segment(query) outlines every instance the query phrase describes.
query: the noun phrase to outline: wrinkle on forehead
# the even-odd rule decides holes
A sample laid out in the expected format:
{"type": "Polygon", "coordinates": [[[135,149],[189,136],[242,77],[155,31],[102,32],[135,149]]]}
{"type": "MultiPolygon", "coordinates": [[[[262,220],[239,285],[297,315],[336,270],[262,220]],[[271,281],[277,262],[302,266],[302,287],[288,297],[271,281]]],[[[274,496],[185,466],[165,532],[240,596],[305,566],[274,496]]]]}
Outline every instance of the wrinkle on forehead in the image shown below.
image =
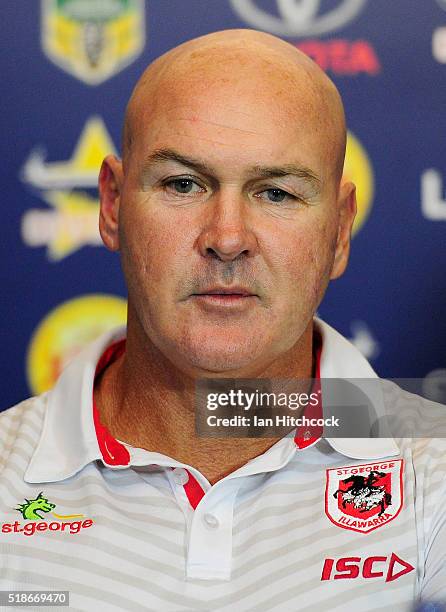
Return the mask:
{"type": "MultiPolygon", "coordinates": [[[[208,95],[212,88],[230,87],[232,91],[238,87],[246,89],[252,81],[254,88],[261,82],[264,86],[273,88],[275,112],[282,114],[290,121],[294,121],[297,108],[305,111],[306,120],[313,122],[314,130],[323,133],[336,180],[340,181],[344,161],[346,133],[343,105],[336,87],[318,65],[292,45],[270,34],[247,29],[236,29],[216,32],[188,41],[162,55],[149,65],[136,85],[127,107],[123,132],[123,160],[125,169],[133,140],[136,136],[135,126],[145,125],[151,114],[157,108],[166,109],[166,103],[187,105],[187,96],[196,97],[201,92],[208,95]]],[[[241,122],[243,111],[249,118],[249,113],[238,108],[238,112],[241,122]]],[[[258,101],[262,103],[261,86],[258,101]]]]}

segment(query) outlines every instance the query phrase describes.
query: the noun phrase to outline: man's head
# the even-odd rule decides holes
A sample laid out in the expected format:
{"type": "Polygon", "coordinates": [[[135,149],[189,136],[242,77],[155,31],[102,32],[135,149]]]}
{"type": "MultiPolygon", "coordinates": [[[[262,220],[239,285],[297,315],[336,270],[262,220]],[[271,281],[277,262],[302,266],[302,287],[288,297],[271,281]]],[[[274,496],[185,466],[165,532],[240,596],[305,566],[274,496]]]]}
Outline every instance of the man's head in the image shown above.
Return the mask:
{"type": "Polygon", "coordinates": [[[260,370],[295,346],[309,326],[330,279],[342,275],[348,259],[350,234],[356,206],[354,184],[340,184],[345,151],[345,122],[341,100],[334,85],[315,63],[289,44],[269,34],[248,30],[223,30],[187,42],[156,59],[141,76],[128,105],[123,133],[123,162],[109,155],[102,167],[100,177],[101,208],[100,229],[105,245],[112,250],[120,250],[129,293],[129,327],[138,328],[172,363],[189,374],[229,375],[260,370]],[[222,297],[203,295],[212,291],[248,291],[251,297],[222,297]]]}

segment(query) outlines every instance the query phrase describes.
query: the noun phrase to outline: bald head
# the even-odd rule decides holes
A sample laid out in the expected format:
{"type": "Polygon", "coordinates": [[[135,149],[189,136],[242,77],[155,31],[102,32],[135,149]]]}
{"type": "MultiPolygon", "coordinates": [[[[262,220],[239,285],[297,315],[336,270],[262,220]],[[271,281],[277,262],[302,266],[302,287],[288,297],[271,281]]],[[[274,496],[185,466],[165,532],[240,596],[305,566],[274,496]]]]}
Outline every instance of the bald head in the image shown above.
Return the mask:
{"type": "Polygon", "coordinates": [[[332,167],[335,179],[339,183],[343,168],[346,138],[345,118],[341,98],[334,84],[320,68],[307,56],[290,44],[270,34],[248,29],[232,29],[212,33],[186,42],[165,53],[150,64],[137,83],[127,106],[123,130],[123,161],[125,170],[128,164],[133,142],[137,137],[140,126],[150,129],[150,119],[155,109],[159,110],[168,100],[180,100],[182,105],[203,91],[208,95],[213,89],[227,87],[232,93],[242,84],[252,83],[253,91],[259,91],[258,104],[265,104],[265,94],[271,91],[270,104],[271,111],[283,116],[283,122],[299,122],[299,114],[305,114],[305,121],[313,123],[315,131],[323,135],[325,154],[332,167]]]}

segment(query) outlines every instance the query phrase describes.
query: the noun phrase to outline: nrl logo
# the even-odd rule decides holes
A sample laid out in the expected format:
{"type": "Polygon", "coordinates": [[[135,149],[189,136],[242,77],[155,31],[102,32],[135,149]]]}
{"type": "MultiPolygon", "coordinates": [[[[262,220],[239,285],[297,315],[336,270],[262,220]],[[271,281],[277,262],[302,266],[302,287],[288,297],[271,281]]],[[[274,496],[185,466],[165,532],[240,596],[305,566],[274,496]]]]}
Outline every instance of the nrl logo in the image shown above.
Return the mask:
{"type": "Polygon", "coordinates": [[[231,0],[232,8],[243,20],[255,27],[280,36],[297,36],[308,37],[322,34],[336,30],[346,25],[356,17],[366,4],[366,0],[341,0],[337,6],[326,12],[321,11],[321,0],[276,0],[276,16],[258,7],[255,0],[231,0]]]}
{"type": "Polygon", "coordinates": [[[61,69],[90,85],[98,85],[130,64],[141,53],[145,43],[145,17],[143,0],[41,0],[41,36],[43,49],[48,58],[61,69]]]}
{"type": "Polygon", "coordinates": [[[340,527],[360,532],[367,533],[386,524],[395,518],[401,510],[402,504],[402,459],[385,462],[329,469],[327,471],[326,498],[326,514],[333,523],[340,527]]]}

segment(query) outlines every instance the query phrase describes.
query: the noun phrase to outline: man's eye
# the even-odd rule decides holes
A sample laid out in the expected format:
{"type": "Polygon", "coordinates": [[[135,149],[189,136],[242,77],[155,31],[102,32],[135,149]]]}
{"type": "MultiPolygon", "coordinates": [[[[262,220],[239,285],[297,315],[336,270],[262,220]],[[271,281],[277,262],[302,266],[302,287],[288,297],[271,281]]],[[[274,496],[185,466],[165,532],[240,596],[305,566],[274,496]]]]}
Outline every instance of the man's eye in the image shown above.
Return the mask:
{"type": "Polygon", "coordinates": [[[168,187],[178,194],[191,194],[196,193],[203,190],[193,179],[187,178],[179,178],[177,179],[171,179],[164,182],[163,185],[168,187]],[[194,185],[197,189],[193,189],[194,185]]]}
{"type": "Polygon", "coordinates": [[[267,200],[268,202],[278,204],[283,203],[288,198],[294,200],[298,199],[282,189],[276,188],[271,188],[261,192],[261,194],[268,194],[267,200]]]}

